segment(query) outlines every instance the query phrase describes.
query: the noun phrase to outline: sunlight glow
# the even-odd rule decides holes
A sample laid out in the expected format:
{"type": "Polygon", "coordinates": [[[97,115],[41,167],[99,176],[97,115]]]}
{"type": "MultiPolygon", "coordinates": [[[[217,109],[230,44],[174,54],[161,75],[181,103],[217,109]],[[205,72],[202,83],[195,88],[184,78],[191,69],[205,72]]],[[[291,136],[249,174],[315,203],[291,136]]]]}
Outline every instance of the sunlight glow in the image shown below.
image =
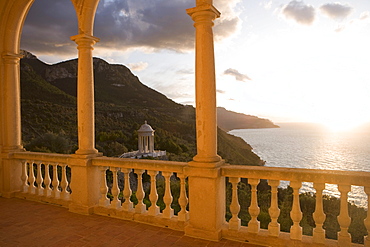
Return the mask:
{"type": "Polygon", "coordinates": [[[363,124],[355,121],[343,121],[339,119],[340,120],[335,120],[328,122],[323,123],[327,128],[329,131],[334,132],[339,132],[350,131],[363,124]]]}

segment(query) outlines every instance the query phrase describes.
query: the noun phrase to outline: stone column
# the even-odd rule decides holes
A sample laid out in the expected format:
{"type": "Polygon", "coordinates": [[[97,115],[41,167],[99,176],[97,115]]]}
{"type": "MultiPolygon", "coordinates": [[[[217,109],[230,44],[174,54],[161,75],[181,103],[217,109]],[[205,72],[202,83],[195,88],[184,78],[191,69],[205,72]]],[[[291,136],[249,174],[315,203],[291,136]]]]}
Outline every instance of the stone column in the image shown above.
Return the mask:
{"type": "Polygon", "coordinates": [[[212,26],[213,27],[213,19],[220,17],[220,12],[210,3],[213,1],[201,1],[197,0],[197,7],[186,10],[193,20],[196,31],[195,51],[196,53],[196,65],[195,70],[196,76],[195,80],[196,88],[196,127],[197,149],[197,154],[194,158],[194,161],[199,162],[217,162],[222,159],[217,154],[217,128],[216,105],[216,94],[215,71],[213,36],[212,26]]]}
{"type": "Polygon", "coordinates": [[[11,53],[4,53],[2,56],[4,69],[3,72],[3,83],[1,87],[0,97],[1,103],[1,120],[2,120],[0,128],[2,145],[1,149],[0,178],[1,181],[0,186],[0,194],[5,197],[12,197],[14,192],[20,190],[22,181],[21,180],[22,171],[20,162],[12,159],[12,152],[24,150],[21,141],[21,123],[20,86],[19,62],[22,55],[11,53]]]}
{"type": "Polygon", "coordinates": [[[94,44],[100,40],[98,38],[85,34],[79,34],[71,37],[71,40],[75,41],[78,46],[78,65],[77,98],[78,132],[78,138],[79,148],[75,153],[79,155],[86,155],[95,154],[98,152],[95,148],[95,128],[94,105],[94,85],[93,62],[92,52],[94,44]]]}
{"type": "Polygon", "coordinates": [[[212,4],[212,0],[197,0],[197,7],[186,10],[194,21],[194,26],[196,30],[196,41],[195,45],[196,55],[196,83],[196,124],[197,154],[189,164],[187,171],[189,188],[189,223],[185,229],[185,234],[189,236],[211,240],[220,240],[222,237],[222,226],[225,221],[225,179],[221,175],[220,166],[224,163],[217,154],[217,135],[216,102],[215,67],[214,58],[213,35],[212,28],[213,22],[220,14],[212,4]]]}
{"type": "Polygon", "coordinates": [[[3,91],[1,96],[3,105],[2,114],[3,123],[2,129],[3,149],[4,151],[11,150],[19,150],[23,148],[21,144],[21,117],[20,110],[21,112],[20,99],[20,69],[19,62],[22,55],[7,53],[2,56],[4,63],[4,80],[3,91]]]}

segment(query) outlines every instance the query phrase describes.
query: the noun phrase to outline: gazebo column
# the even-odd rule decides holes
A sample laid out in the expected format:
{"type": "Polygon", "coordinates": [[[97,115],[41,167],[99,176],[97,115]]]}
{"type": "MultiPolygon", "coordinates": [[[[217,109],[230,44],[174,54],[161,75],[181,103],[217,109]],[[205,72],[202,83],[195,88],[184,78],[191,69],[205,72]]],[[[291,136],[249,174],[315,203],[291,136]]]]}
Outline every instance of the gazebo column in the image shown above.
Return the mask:
{"type": "Polygon", "coordinates": [[[20,85],[19,62],[22,55],[11,53],[5,53],[2,55],[4,70],[3,79],[4,83],[1,88],[0,96],[1,104],[1,117],[2,121],[1,132],[2,148],[1,152],[2,160],[0,170],[1,179],[0,193],[5,197],[12,197],[15,191],[19,191],[21,184],[21,167],[18,163],[20,162],[15,160],[11,157],[12,152],[24,150],[21,141],[21,120],[20,113],[21,109],[20,102],[20,85]]]}
{"type": "Polygon", "coordinates": [[[224,163],[220,156],[217,155],[217,129],[215,67],[214,56],[213,33],[212,28],[214,19],[219,17],[220,13],[212,4],[212,0],[196,0],[196,8],[188,9],[187,12],[193,20],[196,31],[195,51],[196,51],[195,85],[196,89],[196,124],[197,154],[189,164],[188,170],[189,196],[189,223],[185,229],[185,235],[211,240],[220,240],[222,236],[221,228],[225,220],[225,181],[220,172],[220,166],[224,163]]]}
{"type": "Polygon", "coordinates": [[[79,34],[70,38],[78,44],[78,65],[77,98],[78,132],[78,140],[79,148],[76,152],[76,154],[84,155],[95,154],[98,152],[95,148],[95,128],[94,105],[94,85],[93,62],[92,52],[94,44],[100,40],[98,38],[84,34],[79,34]]]}

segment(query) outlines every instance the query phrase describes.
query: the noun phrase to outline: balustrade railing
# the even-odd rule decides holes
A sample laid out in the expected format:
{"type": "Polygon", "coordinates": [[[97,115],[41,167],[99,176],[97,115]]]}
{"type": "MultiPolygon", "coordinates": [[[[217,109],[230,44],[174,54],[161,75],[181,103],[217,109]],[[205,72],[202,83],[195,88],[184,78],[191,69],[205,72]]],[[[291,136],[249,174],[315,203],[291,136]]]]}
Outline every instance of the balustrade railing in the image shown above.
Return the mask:
{"type": "Polygon", "coordinates": [[[68,206],[69,201],[71,200],[70,195],[72,191],[70,187],[71,177],[71,170],[67,163],[69,155],[47,154],[27,152],[15,154],[15,157],[21,161],[22,169],[22,177],[21,175],[22,184],[19,195],[28,199],[42,201],[68,206]]]}
{"type": "MultiPolygon", "coordinates": [[[[304,246],[351,246],[352,242],[360,243],[370,247],[370,216],[368,210],[362,209],[361,222],[354,222],[353,207],[348,199],[353,186],[363,186],[368,206],[370,194],[370,173],[360,172],[317,170],[286,168],[222,165],[220,176],[226,177],[226,221],[221,235],[226,238],[235,239],[274,246],[285,246],[297,241],[304,246]],[[327,184],[338,185],[340,199],[331,198],[324,194],[327,184]],[[303,182],[312,183],[311,194],[302,193],[303,182]],[[361,237],[354,238],[354,224],[365,232],[361,237]],[[335,208],[328,208],[327,203],[335,200],[335,208]],[[281,188],[281,183],[290,186],[286,189],[281,188]],[[330,219],[334,224],[334,228],[327,223],[330,219]],[[309,204],[312,210],[306,210],[309,204]]],[[[189,218],[188,203],[187,163],[153,160],[129,159],[102,157],[93,157],[88,159],[88,166],[94,168],[89,176],[95,176],[91,185],[97,193],[93,193],[96,199],[93,212],[97,214],[167,226],[174,229],[184,230],[189,218]]],[[[82,167],[86,164],[69,155],[20,152],[14,154],[14,158],[19,161],[22,166],[21,178],[22,182],[18,196],[29,199],[59,204],[67,207],[72,201],[71,194],[74,188],[70,186],[73,176],[74,165],[82,167]]]]}
{"type": "Polygon", "coordinates": [[[103,157],[92,159],[93,166],[98,166],[100,171],[100,195],[99,206],[95,210],[96,214],[109,215],[121,218],[137,219],[156,224],[168,226],[170,224],[172,228],[179,229],[183,229],[184,225],[188,218],[187,204],[188,204],[187,196],[185,168],[188,163],[151,160],[122,159],[103,157]],[[150,216],[147,219],[143,219],[147,216],[150,216]]]}
{"type": "MultiPolygon", "coordinates": [[[[279,220],[290,217],[291,223],[290,229],[288,229],[290,239],[295,240],[302,241],[303,237],[303,231],[302,227],[303,215],[300,202],[300,190],[302,186],[302,182],[313,182],[313,188],[316,192],[308,198],[314,198],[314,211],[312,217],[314,224],[312,233],[313,237],[304,239],[309,244],[328,244],[329,240],[326,237],[326,230],[324,226],[327,216],[324,211],[324,207],[323,192],[325,188],[325,184],[337,184],[340,194],[340,200],[338,220],[338,233],[334,238],[339,246],[351,246],[351,235],[348,230],[352,222],[354,224],[349,214],[349,209],[348,194],[351,190],[352,185],[364,187],[369,202],[370,182],[370,174],[363,172],[333,171],[323,170],[295,169],[264,167],[234,166],[224,166],[222,169],[222,175],[228,178],[230,194],[229,205],[230,217],[227,230],[225,231],[225,235],[231,238],[253,239],[257,242],[268,244],[274,243],[274,246],[286,246],[288,240],[281,238],[275,238],[284,235],[280,229],[279,220]],[[281,181],[290,181],[291,194],[284,198],[291,198],[291,206],[290,214],[283,216],[279,206],[279,199],[278,188],[281,181]],[[257,187],[261,181],[267,182],[269,187],[268,192],[264,195],[268,197],[266,205],[260,205],[264,202],[258,202],[258,194],[263,192],[257,192],[257,187]],[[248,195],[250,202],[242,203],[244,194],[241,190],[247,187],[248,195]],[[260,224],[259,217],[270,222],[265,226],[266,230],[260,229],[260,224]],[[242,211],[249,217],[248,223],[241,224],[242,211]],[[266,211],[263,216],[261,211],[262,207],[268,207],[267,211],[269,219],[266,220],[266,211]],[[261,234],[265,236],[258,238],[261,234]]],[[[367,214],[363,227],[366,227],[365,239],[355,240],[370,247],[370,237],[367,236],[370,232],[370,216],[369,211],[364,210],[367,214]]],[[[335,211],[337,208],[325,210],[331,210],[335,211]]]]}

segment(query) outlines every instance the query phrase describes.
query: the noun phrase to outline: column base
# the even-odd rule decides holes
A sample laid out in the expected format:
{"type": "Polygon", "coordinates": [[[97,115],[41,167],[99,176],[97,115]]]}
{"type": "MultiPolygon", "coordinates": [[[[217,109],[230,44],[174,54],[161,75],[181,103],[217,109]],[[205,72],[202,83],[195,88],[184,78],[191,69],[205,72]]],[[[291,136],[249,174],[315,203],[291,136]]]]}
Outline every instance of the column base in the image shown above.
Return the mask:
{"type": "Polygon", "coordinates": [[[99,153],[97,149],[84,150],[78,149],[75,153],[75,154],[80,155],[94,155],[99,153]]]}
{"type": "Polygon", "coordinates": [[[222,158],[218,155],[211,157],[204,157],[197,155],[193,157],[193,159],[195,162],[208,163],[213,163],[218,162],[222,160],[222,158]]]}
{"type": "Polygon", "coordinates": [[[84,215],[92,215],[94,212],[94,207],[90,207],[82,205],[75,204],[71,203],[69,206],[69,211],[73,213],[76,213],[84,215]]]}
{"type": "Polygon", "coordinates": [[[207,158],[209,159],[201,158],[197,158],[197,156],[196,155],[193,159],[193,161],[188,162],[188,165],[192,167],[212,168],[216,168],[221,166],[225,164],[225,162],[220,156],[216,156],[213,158],[207,158]]]}
{"type": "Polygon", "coordinates": [[[221,229],[213,231],[206,230],[202,229],[194,228],[190,225],[187,225],[185,228],[185,235],[191,237],[214,241],[217,241],[221,240],[222,236],[222,231],[221,229]]]}

